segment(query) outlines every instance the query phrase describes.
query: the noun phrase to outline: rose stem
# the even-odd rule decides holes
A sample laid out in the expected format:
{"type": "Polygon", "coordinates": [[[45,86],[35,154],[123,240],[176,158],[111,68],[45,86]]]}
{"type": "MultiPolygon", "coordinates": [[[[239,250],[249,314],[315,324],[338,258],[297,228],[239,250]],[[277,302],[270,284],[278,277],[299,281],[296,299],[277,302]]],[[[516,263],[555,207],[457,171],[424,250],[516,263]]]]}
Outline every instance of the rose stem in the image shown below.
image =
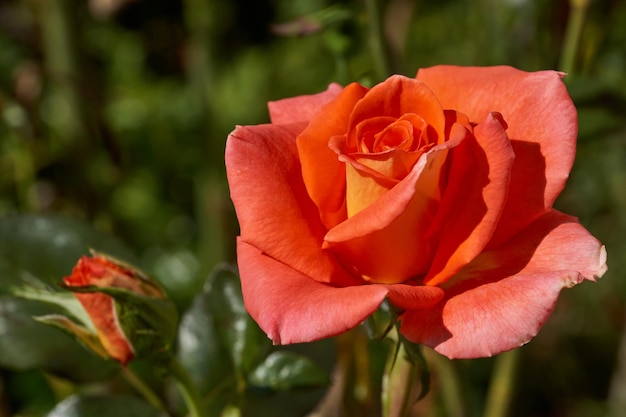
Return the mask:
{"type": "Polygon", "coordinates": [[[463,391],[460,385],[460,379],[454,362],[440,355],[429,349],[425,349],[425,353],[427,360],[431,365],[433,369],[433,374],[437,374],[437,381],[439,381],[441,393],[443,399],[443,403],[446,410],[446,415],[458,417],[464,417],[468,415],[466,411],[466,403],[463,395],[463,391]]]}
{"type": "Polygon", "coordinates": [[[383,417],[408,417],[413,403],[411,400],[416,389],[415,384],[419,379],[418,369],[414,364],[407,360],[405,348],[401,341],[396,336],[395,341],[395,345],[389,355],[383,378],[382,393],[383,417]]]}
{"type": "Polygon", "coordinates": [[[139,392],[150,404],[159,409],[166,411],[167,409],[165,405],[152,389],[147,385],[127,366],[121,366],[123,377],[129,382],[131,386],[139,392]]]}
{"type": "Polygon", "coordinates": [[[516,370],[520,355],[520,349],[516,349],[500,354],[496,359],[492,378],[487,395],[484,417],[502,417],[506,416],[513,396],[514,390],[516,370]]]}
{"type": "Polygon", "coordinates": [[[559,68],[562,71],[568,73],[573,73],[574,69],[577,52],[581,35],[586,13],[590,0],[570,0],[570,13],[568,19],[562,51],[560,59],[559,68]]]}
{"type": "Polygon", "coordinates": [[[383,36],[382,21],[380,14],[378,0],[365,0],[365,6],[367,15],[368,25],[369,42],[371,51],[374,61],[374,66],[377,79],[376,81],[381,81],[385,79],[389,76],[390,70],[389,58],[387,53],[385,41],[383,36]]]}
{"type": "MultiPolygon", "coordinates": [[[[399,336],[397,328],[386,336],[393,341],[394,345],[389,353],[383,376],[382,393],[381,397],[383,414],[384,417],[410,417],[417,410],[416,405],[422,394],[428,394],[423,391],[429,389],[421,384],[428,382],[422,379],[426,376],[423,372],[428,372],[428,365],[431,354],[423,350],[424,357],[419,359],[420,354],[415,351],[411,352],[408,350],[416,347],[410,347],[409,342],[399,336]]],[[[463,413],[456,413],[454,417],[464,417],[463,413]]],[[[423,406],[418,408],[426,410],[423,406]]]]}
{"type": "Polygon", "coordinates": [[[170,365],[171,372],[175,379],[178,387],[187,405],[190,417],[202,417],[203,413],[199,395],[193,382],[188,372],[176,358],[173,358],[170,365]]]}

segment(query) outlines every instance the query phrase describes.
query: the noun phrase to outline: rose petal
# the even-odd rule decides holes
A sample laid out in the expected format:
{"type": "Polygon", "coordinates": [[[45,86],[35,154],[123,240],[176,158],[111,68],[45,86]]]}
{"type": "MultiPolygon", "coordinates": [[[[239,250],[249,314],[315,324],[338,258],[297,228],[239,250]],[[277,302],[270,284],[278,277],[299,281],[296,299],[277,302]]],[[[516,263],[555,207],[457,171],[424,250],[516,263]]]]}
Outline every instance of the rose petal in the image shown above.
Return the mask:
{"type": "Polygon", "coordinates": [[[327,103],[336,97],[343,89],[338,83],[331,83],[326,91],[317,94],[309,95],[304,95],[268,102],[268,108],[272,124],[287,124],[299,122],[307,122],[327,103]]]}
{"type": "Polygon", "coordinates": [[[345,88],[337,98],[325,106],[323,112],[314,117],[304,131],[297,138],[298,155],[302,166],[302,174],[308,193],[319,209],[322,221],[328,229],[345,219],[346,215],[345,200],[345,169],[344,164],[338,161],[336,153],[329,148],[329,140],[334,136],[344,135],[347,131],[349,116],[355,103],[366,93],[367,89],[356,83],[352,83],[345,88]]]}
{"type": "MultiPolygon", "coordinates": [[[[359,211],[365,208],[396,185],[399,181],[386,175],[367,165],[365,165],[345,153],[346,145],[346,135],[334,136],[329,142],[329,148],[335,152],[339,161],[345,164],[345,206],[347,217],[351,217],[359,211]]],[[[386,158],[393,157],[386,154],[386,158]]]]}
{"type": "Polygon", "coordinates": [[[430,285],[438,285],[457,273],[461,268],[473,260],[484,248],[489,241],[498,223],[508,192],[511,168],[515,157],[503,125],[496,115],[488,114],[484,121],[474,129],[474,137],[469,137],[450,152],[450,171],[448,177],[448,184],[442,200],[438,215],[432,226],[433,233],[439,233],[440,242],[427,276],[424,282],[430,285]]]}
{"type": "Polygon", "coordinates": [[[320,250],[326,230],[320,221],[318,210],[309,197],[302,180],[295,143],[295,139],[305,124],[287,125],[263,125],[237,128],[228,138],[225,159],[231,195],[240,225],[242,239],[274,258],[317,280],[347,285],[356,280],[347,274],[330,254],[320,250]]]}
{"type": "Polygon", "coordinates": [[[555,199],[562,190],[573,164],[577,132],[577,117],[575,108],[561,79],[564,74],[552,71],[526,72],[509,67],[471,67],[437,66],[418,71],[417,78],[425,82],[438,98],[445,109],[453,109],[468,115],[471,121],[476,122],[484,119],[489,112],[500,112],[509,126],[507,133],[511,141],[516,156],[511,179],[512,188],[497,229],[488,247],[496,247],[510,238],[552,207],[555,199]]]}
{"type": "Polygon", "coordinates": [[[114,288],[123,289],[133,293],[138,294],[163,298],[164,296],[157,287],[139,278],[135,271],[124,267],[119,264],[114,263],[104,256],[95,255],[92,257],[84,256],[80,258],[72,273],[72,275],[64,278],[64,283],[69,286],[79,287],[84,286],[93,286],[105,288],[114,288]]]}
{"type": "MultiPolygon", "coordinates": [[[[373,87],[354,107],[350,120],[350,134],[356,134],[358,124],[363,121],[374,117],[389,116],[399,118],[406,114],[411,113],[417,114],[424,119],[438,139],[438,143],[445,141],[444,132],[445,120],[441,104],[431,90],[421,81],[398,75],[393,75],[383,82],[373,87]]],[[[358,143],[357,138],[350,137],[348,143],[358,143]]]]}
{"type": "Polygon", "coordinates": [[[346,164],[346,208],[348,217],[352,217],[356,214],[369,206],[385,194],[398,183],[382,175],[378,172],[345,155],[340,155],[340,160],[346,164]]]}
{"type": "Polygon", "coordinates": [[[134,358],[133,348],[123,331],[118,321],[114,301],[110,296],[100,293],[73,293],[90,317],[95,329],[97,329],[98,336],[103,346],[109,355],[124,365],[134,358]]]}
{"type": "Polygon", "coordinates": [[[249,313],[275,344],[284,344],[308,342],[334,336],[354,328],[376,310],[389,291],[384,286],[366,285],[337,288],[317,281],[266,255],[253,246],[239,239],[238,244],[238,257],[244,302],[249,313]]]}
{"type": "Polygon", "coordinates": [[[448,154],[448,147],[457,146],[459,141],[451,141],[438,146],[422,156],[408,176],[388,192],[367,207],[329,231],[324,238],[327,247],[333,250],[344,263],[355,268],[356,272],[372,282],[391,284],[402,282],[412,277],[426,272],[431,256],[430,241],[426,233],[435,215],[440,196],[439,192],[441,169],[448,154]]]}
{"type": "Polygon", "coordinates": [[[548,318],[556,303],[559,292],[580,282],[585,278],[593,280],[603,275],[606,270],[606,253],[603,246],[573,218],[552,210],[537,220],[527,229],[498,250],[483,253],[459,273],[454,282],[450,281],[445,284],[446,297],[435,309],[409,311],[402,318],[401,332],[411,341],[428,345],[440,353],[451,358],[470,358],[490,356],[522,345],[535,336],[548,318]]]}
{"type": "Polygon", "coordinates": [[[435,307],[438,302],[442,300],[445,294],[444,290],[438,287],[419,285],[393,284],[395,285],[388,285],[387,287],[389,291],[388,298],[390,303],[396,307],[403,310],[424,309],[435,307]]]}

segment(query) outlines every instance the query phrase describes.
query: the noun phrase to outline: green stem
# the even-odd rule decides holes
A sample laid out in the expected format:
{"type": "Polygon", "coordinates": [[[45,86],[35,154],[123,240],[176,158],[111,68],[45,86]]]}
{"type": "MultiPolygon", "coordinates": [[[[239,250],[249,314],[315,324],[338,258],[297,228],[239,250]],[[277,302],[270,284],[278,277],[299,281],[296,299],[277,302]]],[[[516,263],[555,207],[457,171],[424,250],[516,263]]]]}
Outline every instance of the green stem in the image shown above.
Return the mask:
{"type": "Polygon", "coordinates": [[[365,0],[365,6],[367,15],[369,42],[373,58],[377,81],[381,81],[387,78],[390,73],[390,67],[389,58],[386,47],[386,43],[383,35],[382,20],[380,14],[378,0],[365,0]]]}
{"type": "MultiPolygon", "coordinates": [[[[18,208],[23,211],[36,211],[40,205],[38,201],[34,201],[29,197],[29,193],[36,180],[36,176],[35,159],[30,141],[20,140],[24,138],[19,138],[12,151],[13,157],[13,177],[18,196],[18,208]]],[[[35,197],[38,195],[35,192],[35,197]]]]}
{"type": "Polygon", "coordinates": [[[570,13],[567,24],[563,47],[560,59],[559,68],[562,71],[571,74],[574,70],[577,52],[587,9],[591,0],[570,0],[570,13]]]}
{"type": "Polygon", "coordinates": [[[171,363],[170,369],[180,391],[187,405],[189,414],[190,417],[203,417],[204,415],[199,394],[188,372],[176,358],[174,358],[171,363]]]}
{"type": "Polygon", "coordinates": [[[371,409],[372,403],[372,390],[370,374],[370,357],[367,344],[368,342],[366,335],[362,328],[359,327],[356,332],[353,361],[354,361],[354,374],[355,379],[354,383],[353,392],[356,400],[364,410],[371,409]]]}
{"type": "MultiPolygon", "coordinates": [[[[198,121],[203,131],[208,132],[209,126],[204,116],[212,113],[211,105],[213,94],[212,89],[214,74],[214,69],[212,63],[214,22],[216,14],[209,2],[201,0],[184,0],[184,20],[185,26],[189,33],[186,58],[186,63],[189,82],[190,93],[199,116],[198,121]]],[[[214,141],[209,144],[217,149],[218,143],[214,141]]]]}
{"type": "Polygon", "coordinates": [[[382,397],[383,417],[408,417],[419,395],[419,367],[409,359],[404,345],[398,336],[387,361],[383,378],[382,397]]]}
{"type": "Polygon", "coordinates": [[[463,417],[469,415],[466,411],[466,405],[458,374],[453,361],[450,360],[430,350],[426,350],[427,361],[432,364],[434,372],[437,376],[439,383],[444,406],[446,410],[446,415],[459,417],[463,417]]]}
{"type": "Polygon", "coordinates": [[[496,358],[495,367],[487,396],[487,400],[484,417],[503,417],[507,415],[514,392],[516,371],[519,360],[520,353],[520,349],[516,349],[501,354],[496,358]]]}
{"type": "Polygon", "coordinates": [[[64,128],[61,139],[67,141],[62,144],[80,144],[86,135],[88,126],[87,117],[87,107],[82,99],[79,65],[79,53],[75,36],[77,23],[74,2],[70,0],[36,0],[42,28],[42,38],[43,50],[49,77],[58,94],[68,105],[70,115],[64,121],[64,128]]]}
{"type": "Polygon", "coordinates": [[[152,405],[157,408],[161,410],[167,410],[167,407],[151,388],[128,367],[126,366],[121,366],[123,376],[131,386],[135,389],[152,405]]]}

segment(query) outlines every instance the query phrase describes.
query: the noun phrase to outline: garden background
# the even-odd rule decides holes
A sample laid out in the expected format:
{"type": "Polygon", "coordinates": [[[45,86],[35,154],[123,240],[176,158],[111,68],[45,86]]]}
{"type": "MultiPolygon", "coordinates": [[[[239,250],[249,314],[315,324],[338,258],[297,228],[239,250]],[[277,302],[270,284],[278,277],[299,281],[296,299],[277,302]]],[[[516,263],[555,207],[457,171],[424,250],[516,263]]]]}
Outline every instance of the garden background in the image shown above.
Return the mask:
{"type": "MultiPolygon", "coordinates": [[[[27,273],[58,282],[93,241],[134,263],[161,282],[183,314],[207,300],[198,298],[216,264],[235,262],[234,243],[237,227],[226,184],[223,157],[225,139],[234,126],[269,122],[266,101],[322,91],[332,82],[372,85],[393,72],[413,76],[419,68],[443,63],[463,65],[511,65],[524,70],[559,69],[569,73],[565,81],[579,111],[579,145],[574,170],[555,207],[576,216],[607,247],[609,271],[596,285],[588,282],[563,292],[553,316],[535,339],[520,350],[509,416],[626,416],[626,2],[621,0],[355,0],[335,1],[313,0],[2,0],[0,12],[0,275],[27,273]]],[[[90,353],[80,347],[69,353],[64,333],[28,321],[28,315],[47,311],[41,303],[19,301],[0,290],[0,416],[46,416],[62,400],[78,392],[134,394],[103,361],[79,371],[68,371],[90,353]]],[[[454,370],[460,382],[468,416],[481,415],[495,359],[448,362],[433,368],[433,393],[425,398],[424,416],[456,415],[436,392],[446,370],[454,370]]],[[[275,386],[255,390],[251,382],[243,415],[306,415],[325,393],[325,387],[275,386]]],[[[213,369],[206,359],[224,354],[204,355],[179,340],[179,351],[203,392],[215,392],[215,377],[234,371],[213,369]]],[[[291,349],[311,358],[328,373],[340,351],[332,340],[291,349]]],[[[167,386],[139,361],[133,366],[167,396],[167,386]]],[[[378,346],[370,346],[375,375],[378,346]]],[[[362,415],[377,415],[362,403],[362,415]]],[[[199,325],[187,316],[187,325],[199,325]]]]}

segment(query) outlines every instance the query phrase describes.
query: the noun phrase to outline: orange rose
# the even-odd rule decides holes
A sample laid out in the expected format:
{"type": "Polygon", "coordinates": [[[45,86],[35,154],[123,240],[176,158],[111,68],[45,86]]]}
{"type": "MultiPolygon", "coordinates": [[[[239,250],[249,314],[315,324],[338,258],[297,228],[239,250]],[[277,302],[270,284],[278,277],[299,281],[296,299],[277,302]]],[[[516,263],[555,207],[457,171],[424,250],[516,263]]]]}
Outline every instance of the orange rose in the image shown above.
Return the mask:
{"type": "Polygon", "coordinates": [[[354,83],[343,89],[334,84],[321,94],[296,97],[269,103],[272,124],[238,127],[227,140],[226,155],[228,179],[242,234],[238,239],[238,260],[246,309],[275,343],[305,342],[336,335],[354,327],[374,312],[385,298],[401,311],[401,332],[409,340],[427,345],[449,357],[467,358],[489,356],[522,345],[535,336],[552,311],[561,289],[602,275],[606,269],[605,248],[573,218],[551,208],[563,188],[574,160],[577,129],[576,111],[561,79],[563,74],[551,71],[529,73],[508,67],[471,68],[441,66],[420,70],[415,79],[395,75],[370,89],[354,83]]]}

